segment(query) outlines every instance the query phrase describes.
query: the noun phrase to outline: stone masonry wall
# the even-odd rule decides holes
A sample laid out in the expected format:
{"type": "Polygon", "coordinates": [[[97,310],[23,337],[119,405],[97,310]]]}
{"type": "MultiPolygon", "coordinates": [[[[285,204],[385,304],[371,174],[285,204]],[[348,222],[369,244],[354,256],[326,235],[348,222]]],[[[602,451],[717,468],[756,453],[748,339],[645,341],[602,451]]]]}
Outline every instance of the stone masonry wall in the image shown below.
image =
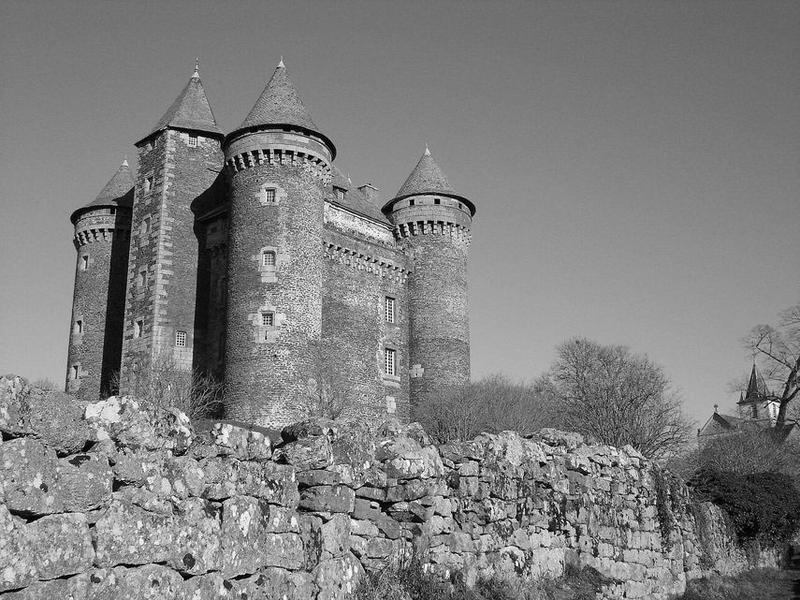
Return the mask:
{"type": "Polygon", "coordinates": [[[30,390],[23,379],[10,377],[0,381],[0,600],[47,598],[98,599],[343,599],[351,596],[364,572],[417,556],[427,568],[445,578],[522,577],[561,573],[567,564],[591,565],[613,580],[597,597],[667,599],[684,591],[686,581],[711,568],[732,571],[747,565],[726,529],[720,511],[703,506],[692,509],[685,489],[633,450],[584,444],[578,435],[545,430],[534,440],[513,433],[483,434],[469,442],[434,447],[419,426],[388,422],[373,433],[362,423],[306,422],[288,426],[273,440],[265,430],[247,429],[224,422],[194,427],[177,411],[146,412],[132,399],[113,397],[97,403],[81,403],[65,395],[30,390]]]}

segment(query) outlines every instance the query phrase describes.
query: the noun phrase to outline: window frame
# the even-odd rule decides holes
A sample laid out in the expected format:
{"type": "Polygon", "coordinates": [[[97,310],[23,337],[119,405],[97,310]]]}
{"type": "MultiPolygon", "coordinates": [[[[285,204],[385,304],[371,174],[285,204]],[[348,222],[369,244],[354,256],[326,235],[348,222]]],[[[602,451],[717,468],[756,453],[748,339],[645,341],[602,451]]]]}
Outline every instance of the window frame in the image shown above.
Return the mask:
{"type": "Polygon", "coordinates": [[[188,136],[188,147],[194,148],[198,147],[199,143],[199,139],[197,134],[195,133],[189,133],[188,136]]]}
{"type": "Polygon", "coordinates": [[[264,204],[276,204],[277,200],[277,188],[269,186],[271,187],[264,187],[262,191],[263,199],[264,204]]]}
{"type": "Polygon", "coordinates": [[[263,249],[261,253],[261,266],[269,270],[274,270],[277,265],[277,255],[275,251],[270,249],[263,249]],[[267,260],[269,256],[270,261],[267,260]]]}
{"type": "Polygon", "coordinates": [[[392,324],[396,324],[396,298],[389,296],[384,296],[384,319],[386,323],[392,324]]]}
{"type": "Polygon", "coordinates": [[[397,376],[397,354],[395,349],[386,347],[384,349],[384,374],[388,376],[397,376]]]}
{"type": "Polygon", "coordinates": [[[144,323],[143,319],[137,319],[134,324],[134,339],[137,339],[143,337],[143,333],[144,323]]]}
{"type": "Polygon", "coordinates": [[[186,330],[177,330],[175,333],[175,346],[183,348],[187,347],[188,337],[186,330]]]}
{"type": "Polygon", "coordinates": [[[261,323],[260,323],[262,327],[275,327],[275,315],[273,311],[261,311],[261,323]]]}
{"type": "Polygon", "coordinates": [[[81,319],[76,319],[74,323],[74,325],[73,332],[77,335],[82,335],[83,333],[83,320],[81,319]]]}
{"type": "Polygon", "coordinates": [[[83,254],[82,256],[81,254],[80,269],[81,271],[85,271],[88,270],[89,264],[89,255],[87,254],[83,254]]]}

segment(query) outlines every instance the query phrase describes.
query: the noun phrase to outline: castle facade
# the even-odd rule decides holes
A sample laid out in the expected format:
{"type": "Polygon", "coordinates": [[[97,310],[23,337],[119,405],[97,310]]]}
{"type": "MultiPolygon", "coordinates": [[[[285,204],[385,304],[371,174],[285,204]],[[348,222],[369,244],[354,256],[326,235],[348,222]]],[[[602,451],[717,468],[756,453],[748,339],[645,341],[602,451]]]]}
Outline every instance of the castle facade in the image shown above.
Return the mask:
{"type": "Polygon", "coordinates": [[[446,386],[468,382],[470,370],[467,263],[474,203],[454,191],[427,149],[395,196],[378,204],[378,190],[369,183],[357,187],[335,166],[336,147],[312,119],[281,62],[240,127],[225,135],[218,127],[197,71],[150,133],[136,143],[139,169],[133,174],[126,161],[94,200],[72,213],[77,259],[65,389],[88,401],[115,390],[127,394],[157,361],[225,379],[225,416],[260,425],[278,426],[304,418],[321,408],[337,406],[347,414],[368,418],[389,413],[407,421],[415,405],[441,393],[446,386]]]}

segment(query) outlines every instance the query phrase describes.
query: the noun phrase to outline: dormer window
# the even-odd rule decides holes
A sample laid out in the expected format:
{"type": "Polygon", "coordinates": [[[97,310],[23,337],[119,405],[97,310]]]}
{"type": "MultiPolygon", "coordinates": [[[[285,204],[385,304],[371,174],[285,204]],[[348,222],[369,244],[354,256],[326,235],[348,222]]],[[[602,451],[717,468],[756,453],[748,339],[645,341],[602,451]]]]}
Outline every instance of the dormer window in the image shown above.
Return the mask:
{"type": "Polygon", "coordinates": [[[346,191],[345,189],[339,187],[335,187],[333,188],[334,192],[334,195],[337,201],[343,201],[345,197],[346,191]]]}
{"type": "Polygon", "coordinates": [[[188,137],[188,146],[191,147],[197,147],[198,145],[198,138],[197,134],[192,134],[190,133],[188,137]]]}

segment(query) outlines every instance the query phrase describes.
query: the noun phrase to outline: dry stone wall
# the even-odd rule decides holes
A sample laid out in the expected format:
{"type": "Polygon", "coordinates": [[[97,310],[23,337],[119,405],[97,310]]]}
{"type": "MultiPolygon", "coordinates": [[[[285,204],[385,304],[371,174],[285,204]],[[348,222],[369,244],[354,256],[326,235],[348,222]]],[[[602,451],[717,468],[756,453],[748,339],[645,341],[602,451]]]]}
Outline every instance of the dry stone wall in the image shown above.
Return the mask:
{"type": "Polygon", "coordinates": [[[436,448],[419,426],[389,422],[374,432],[362,424],[312,421],[287,426],[280,434],[226,423],[191,424],[180,411],[148,412],[124,396],[90,404],[28,388],[24,379],[9,377],[0,381],[0,600],[46,598],[99,599],[334,599],[351,597],[363,573],[414,557],[443,578],[524,577],[561,573],[567,564],[591,565],[611,579],[597,598],[670,598],[683,591],[686,580],[713,568],[729,571],[744,568],[748,562],[726,530],[721,512],[707,506],[691,508],[685,488],[632,450],[588,445],[577,435],[545,430],[534,440],[508,432],[436,448]]]}

